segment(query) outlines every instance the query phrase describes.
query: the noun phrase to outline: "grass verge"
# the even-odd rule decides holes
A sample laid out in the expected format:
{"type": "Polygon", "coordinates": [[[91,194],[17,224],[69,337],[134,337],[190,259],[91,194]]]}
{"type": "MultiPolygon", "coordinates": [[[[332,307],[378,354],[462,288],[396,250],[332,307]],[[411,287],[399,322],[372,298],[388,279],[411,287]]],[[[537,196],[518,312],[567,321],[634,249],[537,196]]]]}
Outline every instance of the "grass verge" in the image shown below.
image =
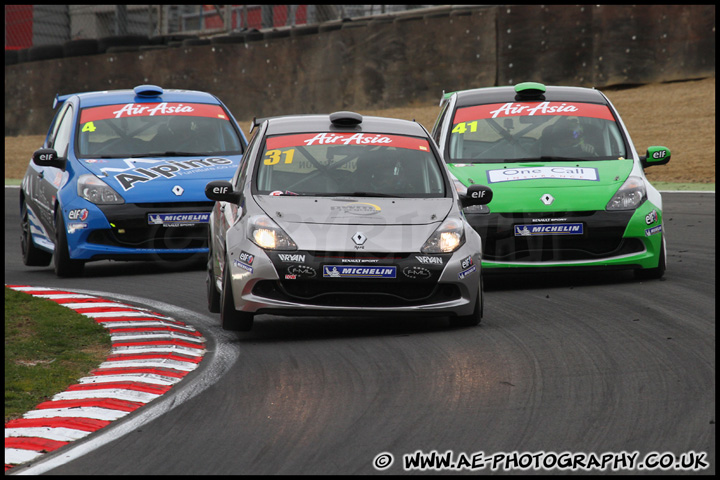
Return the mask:
{"type": "Polygon", "coordinates": [[[5,422],[16,418],[62,391],[105,361],[111,350],[110,337],[105,328],[89,318],[49,300],[39,299],[25,293],[15,291],[5,287],[5,422]]]}

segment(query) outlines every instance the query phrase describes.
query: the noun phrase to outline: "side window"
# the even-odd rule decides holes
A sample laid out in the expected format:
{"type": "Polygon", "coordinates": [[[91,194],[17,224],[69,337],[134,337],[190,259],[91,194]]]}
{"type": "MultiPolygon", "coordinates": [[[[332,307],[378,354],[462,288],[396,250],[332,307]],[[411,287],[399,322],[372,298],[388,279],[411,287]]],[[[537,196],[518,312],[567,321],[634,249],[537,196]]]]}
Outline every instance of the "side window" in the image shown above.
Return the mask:
{"type": "Polygon", "coordinates": [[[59,121],[52,143],[52,147],[56,150],[59,157],[66,157],[68,153],[68,147],[71,140],[70,136],[71,136],[72,127],[74,122],[73,109],[69,104],[59,121]]]}
{"type": "Polygon", "coordinates": [[[238,171],[233,181],[233,186],[235,190],[241,189],[245,182],[250,161],[250,159],[254,154],[255,147],[258,141],[259,136],[258,134],[259,128],[256,128],[249,142],[239,166],[238,171]]]}
{"type": "Polygon", "coordinates": [[[54,139],[55,139],[61,119],[64,115],[67,109],[69,108],[69,104],[63,104],[57,111],[51,123],[46,136],[44,148],[53,148],[54,139]]]}
{"type": "Polygon", "coordinates": [[[440,142],[441,128],[446,116],[448,109],[449,102],[445,102],[441,111],[441,113],[436,121],[435,125],[434,125],[432,133],[432,137],[439,146],[440,142]]]}

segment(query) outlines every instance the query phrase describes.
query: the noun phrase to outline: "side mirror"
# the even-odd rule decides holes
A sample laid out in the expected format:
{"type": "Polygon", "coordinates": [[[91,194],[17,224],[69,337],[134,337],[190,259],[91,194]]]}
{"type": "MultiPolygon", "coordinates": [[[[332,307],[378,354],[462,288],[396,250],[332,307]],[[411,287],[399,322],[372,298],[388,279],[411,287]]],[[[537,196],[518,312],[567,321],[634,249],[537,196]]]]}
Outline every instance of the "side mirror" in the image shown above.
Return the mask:
{"type": "Polygon", "coordinates": [[[238,202],[241,196],[240,192],[235,192],[231,183],[223,180],[217,180],[208,183],[205,188],[205,196],[211,200],[234,203],[238,202]]]}
{"type": "Polygon", "coordinates": [[[466,194],[460,196],[460,201],[463,208],[474,205],[487,205],[492,199],[493,193],[490,187],[483,185],[478,185],[477,184],[468,186],[466,194]]]}
{"type": "Polygon", "coordinates": [[[57,152],[53,149],[48,149],[44,148],[35,151],[32,157],[32,161],[37,165],[43,167],[53,167],[64,171],[67,163],[67,159],[58,157],[57,152]]]}
{"type": "Polygon", "coordinates": [[[667,147],[661,146],[652,146],[647,149],[646,156],[641,156],[640,159],[642,167],[646,168],[651,166],[667,164],[670,160],[671,156],[671,152],[667,147]]]}

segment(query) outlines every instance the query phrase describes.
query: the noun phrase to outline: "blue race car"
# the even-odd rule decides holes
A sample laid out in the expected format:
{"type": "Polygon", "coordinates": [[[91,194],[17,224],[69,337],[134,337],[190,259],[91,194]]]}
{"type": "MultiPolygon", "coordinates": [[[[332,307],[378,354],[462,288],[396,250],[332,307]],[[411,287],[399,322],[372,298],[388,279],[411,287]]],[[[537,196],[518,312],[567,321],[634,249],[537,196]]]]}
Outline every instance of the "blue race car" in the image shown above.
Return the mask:
{"type": "Polygon", "coordinates": [[[237,169],[247,144],[245,136],[226,106],[215,96],[205,92],[167,89],[152,85],[142,85],[133,89],[72,94],[56,97],[54,108],[58,108],[42,148],[34,152],[20,189],[21,243],[24,264],[28,266],[46,266],[53,262],[55,273],[61,277],[81,275],[85,262],[104,259],[121,260],[177,260],[206,255],[208,251],[208,223],[214,202],[208,200],[204,193],[205,185],[212,180],[230,179],[237,169]]]}

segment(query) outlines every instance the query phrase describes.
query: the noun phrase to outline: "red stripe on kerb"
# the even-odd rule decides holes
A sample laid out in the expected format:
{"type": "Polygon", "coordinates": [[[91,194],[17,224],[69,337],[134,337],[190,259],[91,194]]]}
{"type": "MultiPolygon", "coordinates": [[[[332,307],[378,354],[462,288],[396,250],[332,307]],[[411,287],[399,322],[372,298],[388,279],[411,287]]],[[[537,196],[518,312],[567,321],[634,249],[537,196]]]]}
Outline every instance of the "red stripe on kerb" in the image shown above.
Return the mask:
{"type": "Polygon", "coordinates": [[[133,317],[123,316],[121,317],[97,317],[93,319],[98,323],[128,322],[149,321],[161,321],[166,323],[175,325],[180,326],[185,326],[185,324],[181,322],[170,320],[166,318],[150,317],[139,317],[135,316],[133,317]]]}
{"type": "Polygon", "coordinates": [[[43,438],[33,437],[7,437],[5,440],[5,448],[16,448],[25,450],[29,450],[41,452],[47,452],[55,450],[69,443],[70,442],[52,440],[43,438]]]}
{"type": "Polygon", "coordinates": [[[130,412],[144,405],[144,403],[123,400],[111,398],[105,399],[88,399],[66,400],[49,401],[39,404],[36,409],[76,408],[81,407],[97,407],[115,410],[130,412]]]}
{"type": "Polygon", "coordinates": [[[109,306],[98,307],[94,307],[90,306],[86,307],[76,307],[77,310],[82,310],[83,314],[91,313],[112,312],[138,312],[143,313],[149,315],[150,313],[143,311],[141,311],[134,307],[129,306],[125,306],[117,305],[119,306],[107,307],[109,306]]]}
{"type": "Polygon", "coordinates": [[[98,298],[70,298],[66,297],[64,298],[47,298],[46,300],[52,301],[60,304],[69,303],[107,303],[108,301],[104,299],[98,298]]]}
{"type": "Polygon", "coordinates": [[[162,359],[174,360],[182,362],[193,363],[199,363],[203,358],[190,357],[173,354],[167,354],[159,353],[157,354],[130,354],[126,355],[120,354],[114,354],[108,357],[107,361],[116,361],[139,360],[162,359]]]}
{"type": "Polygon", "coordinates": [[[200,345],[193,343],[186,342],[179,340],[159,340],[155,341],[143,341],[116,343],[111,344],[114,347],[120,347],[143,346],[148,346],[152,345],[161,346],[169,345],[176,346],[180,346],[188,348],[192,348],[201,350],[204,349],[204,345],[200,345]]]}
{"type": "Polygon", "coordinates": [[[121,367],[119,368],[106,368],[93,370],[90,374],[94,376],[111,375],[131,374],[135,373],[146,374],[154,374],[167,377],[182,378],[190,372],[183,371],[160,368],[143,368],[121,367]]]}
{"type": "Polygon", "coordinates": [[[40,418],[28,419],[24,418],[12,420],[5,424],[5,428],[26,428],[39,427],[66,428],[90,432],[93,432],[111,423],[109,420],[103,420],[87,418],[63,417],[51,417],[49,418],[40,418]]]}
{"type": "Polygon", "coordinates": [[[128,381],[124,382],[110,382],[106,383],[78,384],[70,385],[65,391],[81,391],[102,390],[117,389],[137,391],[155,394],[162,394],[170,390],[171,386],[151,384],[132,381],[128,381]]]}

